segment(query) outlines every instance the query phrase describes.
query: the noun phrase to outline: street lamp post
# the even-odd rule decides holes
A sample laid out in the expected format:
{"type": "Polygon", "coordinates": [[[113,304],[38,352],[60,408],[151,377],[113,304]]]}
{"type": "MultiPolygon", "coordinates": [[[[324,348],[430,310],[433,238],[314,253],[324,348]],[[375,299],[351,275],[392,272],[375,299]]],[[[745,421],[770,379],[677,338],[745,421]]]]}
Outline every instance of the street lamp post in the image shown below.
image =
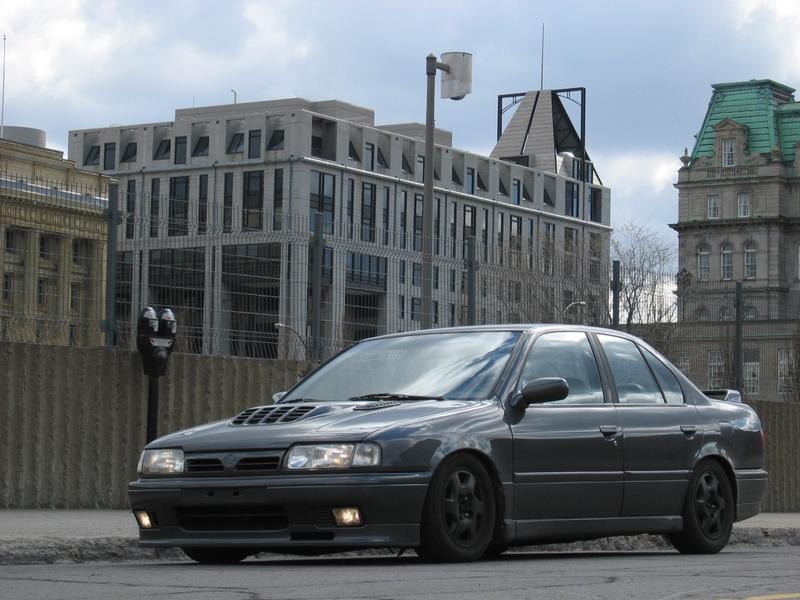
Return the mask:
{"type": "Polygon", "coordinates": [[[588,304],[584,301],[576,301],[569,304],[562,309],[559,314],[559,321],[563,322],[563,318],[566,313],[570,309],[575,306],[580,306],[584,307],[588,304]]]}
{"type": "Polygon", "coordinates": [[[300,342],[304,350],[304,360],[308,360],[308,349],[305,341],[296,330],[291,326],[278,322],[273,325],[277,329],[284,329],[288,330],[294,334],[300,342]]]}
{"type": "Polygon", "coordinates": [[[432,328],[433,234],[433,165],[434,143],[434,105],[435,77],[437,69],[444,71],[441,94],[443,98],[459,100],[471,92],[471,75],[472,57],[470,53],[452,52],[443,54],[441,63],[434,54],[429,54],[426,58],[427,92],[426,101],[426,128],[424,170],[423,174],[424,186],[422,257],[423,276],[422,281],[422,310],[421,321],[422,329],[432,328]]]}

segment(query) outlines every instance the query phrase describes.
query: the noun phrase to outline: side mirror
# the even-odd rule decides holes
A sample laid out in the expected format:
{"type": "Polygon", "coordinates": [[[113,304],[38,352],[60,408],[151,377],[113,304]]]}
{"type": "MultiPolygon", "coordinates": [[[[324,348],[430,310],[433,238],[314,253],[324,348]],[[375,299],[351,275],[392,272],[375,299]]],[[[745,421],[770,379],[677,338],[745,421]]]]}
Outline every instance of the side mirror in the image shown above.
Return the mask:
{"type": "Polygon", "coordinates": [[[561,400],[567,397],[569,393],[569,385],[565,379],[558,377],[546,377],[537,379],[526,385],[524,389],[511,400],[511,407],[522,409],[526,409],[532,404],[537,404],[561,400]]]}
{"type": "Polygon", "coordinates": [[[282,391],[280,392],[276,392],[276,393],[272,395],[272,401],[273,403],[277,403],[287,392],[286,391],[282,391]]]}

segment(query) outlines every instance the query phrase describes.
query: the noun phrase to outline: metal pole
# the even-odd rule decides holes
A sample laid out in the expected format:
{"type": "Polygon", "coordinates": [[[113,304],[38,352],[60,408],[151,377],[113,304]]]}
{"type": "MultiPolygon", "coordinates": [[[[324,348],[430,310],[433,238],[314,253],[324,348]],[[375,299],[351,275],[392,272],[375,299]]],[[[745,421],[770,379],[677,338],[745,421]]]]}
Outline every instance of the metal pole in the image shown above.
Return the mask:
{"type": "Polygon", "coordinates": [[[735,389],[741,391],[743,382],[743,361],[742,329],[743,321],[742,282],[736,282],[735,287],[735,332],[734,355],[734,367],[735,389]]]}
{"type": "Polygon", "coordinates": [[[2,96],[0,99],[0,138],[4,138],[4,108],[5,86],[6,58],[6,36],[7,35],[3,34],[3,53],[2,76],[2,96]]]}
{"type": "Polygon", "coordinates": [[[146,442],[149,443],[158,437],[158,421],[159,387],[159,378],[154,376],[148,376],[148,392],[147,415],[147,421],[146,442]]]}
{"type": "Polygon", "coordinates": [[[619,326],[620,286],[620,260],[614,260],[612,264],[612,296],[613,300],[612,307],[612,327],[618,330],[619,326]]]}
{"type": "Polygon", "coordinates": [[[104,325],[106,346],[111,347],[115,346],[116,340],[117,326],[115,312],[116,288],[116,255],[118,220],[118,183],[109,184],[108,205],[106,212],[108,231],[107,230],[106,277],[106,311],[104,325]]]}
{"type": "Polygon", "coordinates": [[[474,236],[470,236],[467,241],[467,325],[477,325],[476,314],[476,294],[477,272],[476,247],[476,240],[474,236]]]}
{"type": "Polygon", "coordinates": [[[323,214],[318,212],[314,214],[314,231],[312,247],[313,254],[312,285],[312,314],[311,318],[312,340],[312,360],[318,361],[321,360],[321,317],[323,254],[324,249],[323,226],[323,214]]]}
{"type": "Polygon", "coordinates": [[[433,266],[432,262],[433,242],[433,177],[434,129],[434,107],[435,77],[437,65],[437,57],[430,53],[426,58],[427,91],[426,102],[426,128],[424,174],[423,234],[422,247],[422,276],[421,329],[428,329],[432,327],[432,292],[433,266]]]}

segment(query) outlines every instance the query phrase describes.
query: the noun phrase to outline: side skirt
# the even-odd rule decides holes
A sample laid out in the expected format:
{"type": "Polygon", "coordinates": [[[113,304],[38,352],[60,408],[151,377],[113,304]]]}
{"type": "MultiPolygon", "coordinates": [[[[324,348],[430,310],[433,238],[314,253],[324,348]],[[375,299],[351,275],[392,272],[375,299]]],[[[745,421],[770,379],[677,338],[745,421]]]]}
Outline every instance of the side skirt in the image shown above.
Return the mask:
{"type": "Polygon", "coordinates": [[[658,534],[682,530],[683,524],[681,516],[660,516],[658,517],[616,517],[592,519],[572,519],[528,520],[516,522],[516,538],[513,543],[528,542],[562,542],[593,539],[612,536],[647,534],[658,534]]]}

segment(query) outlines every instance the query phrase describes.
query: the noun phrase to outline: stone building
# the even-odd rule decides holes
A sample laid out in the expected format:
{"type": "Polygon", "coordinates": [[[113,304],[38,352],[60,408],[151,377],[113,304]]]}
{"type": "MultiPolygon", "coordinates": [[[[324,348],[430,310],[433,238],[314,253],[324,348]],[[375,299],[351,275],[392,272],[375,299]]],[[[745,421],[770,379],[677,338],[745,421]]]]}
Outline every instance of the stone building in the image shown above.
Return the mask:
{"type": "MultiPolygon", "coordinates": [[[[186,350],[204,353],[275,357],[303,351],[291,340],[308,336],[309,236],[312,214],[323,212],[325,237],[323,314],[325,343],[329,351],[369,335],[418,328],[421,308],[421,249],[424,153],[424,125],[416,123],[375,126],[373,110],[339,101],[313,101],[288,99],[176,110],[172,121],[70,131],[69,156],[86,169],[119,178],[123,219],[119,231],[120,279],[130,284],[118,293],[118,318],[131,326],[134,309],[146,303],[176,307],[186,350]]],[[[454,148],[451,133],[437,128],[433,160],[435,204],[434,323],[439,326],[465,323],[465,300],[462,290],[466,238],[476,237],[480,264],[510,267],[505,250],[550,247],[599,277],[608,258],[610,195],[589,162],[585,182],[580,179],[574,131],[555,92],[532,92],[519,109],[490,157],[454,148]],[[513,138],[525,124],[531,130],[530,143],[513,138]]],[[[506,288],[503,303],[481,303],[478,322],[539,319],[585,292],[554,282],[546,288],[549,295],[524,312],[519,309],[523,289],[535,287],[520,276],[506,288]]],[[[605,287],[599,285],[588,299],[604,310],[605,287]]],[[[489,284],[484,278],[481,297],[486,297],[489,284]]]]}
{"type": "Polygon", "coordinates": [[[3,285],[0,300],[0,340],[66,345],[100,345],[104,339],[100,326],[104,316],[107,225],[104,212],[107,207],[108,177],[76,168],[75,163],[64,159],[62,152],[44,147],[44,131],[6,126],[0,144],[0,276],[3,285]]]}
{"type": "Polygon", "coordinates": [[[793,390],[796,335],[800,304],[800,203],[797,198],[800,181],[800,103],[795,101],[792,88],[770,80],[753,80],[712,85],[713,93],[692,152],[684,154],[678,175],[679,219],[671,227],[679,233],[679,319],[684,322],[713,323],[717,325],[701,325],[693,332],[707,332],[692,358],[683,358],[697,381],[710,387],[731,386],[736,367],[731,338],[721,331],[731,329],[735,313],[734,283],[743,283],[742,315],[746,323],[740,381],[745,392],[757,394],[767,386],[783,396],[793,390]]]}

